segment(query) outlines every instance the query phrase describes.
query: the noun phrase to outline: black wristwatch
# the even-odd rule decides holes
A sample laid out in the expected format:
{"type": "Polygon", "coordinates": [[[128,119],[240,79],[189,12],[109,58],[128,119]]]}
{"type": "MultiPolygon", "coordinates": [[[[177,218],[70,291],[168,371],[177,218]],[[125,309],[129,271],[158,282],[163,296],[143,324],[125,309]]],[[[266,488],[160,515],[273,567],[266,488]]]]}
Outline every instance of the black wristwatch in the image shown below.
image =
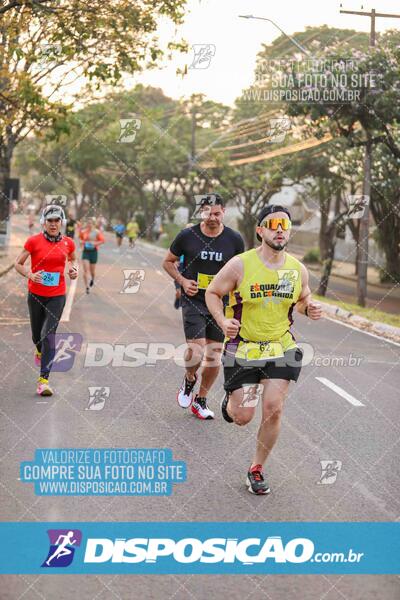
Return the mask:
{"type": "Polygon", "coordinates": [[[308,318],[308,304],[305,308],[304,313],[308,318]]]}

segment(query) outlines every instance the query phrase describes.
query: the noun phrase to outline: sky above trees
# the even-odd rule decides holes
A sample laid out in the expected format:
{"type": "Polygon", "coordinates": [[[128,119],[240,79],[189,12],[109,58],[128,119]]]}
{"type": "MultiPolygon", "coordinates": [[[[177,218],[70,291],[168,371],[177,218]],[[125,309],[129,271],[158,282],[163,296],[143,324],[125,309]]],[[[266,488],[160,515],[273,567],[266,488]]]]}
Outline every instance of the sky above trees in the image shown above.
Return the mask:
{"type": "MultiPolygon", "coordinates": [[[[170,63],[165,63],[162,68],[144,73],[135,80],[161,88],[172,98],[187,97],[194,93],[202,93],[213,100],[231,105],[245,87],[249,86],[253,80],[257,54],[264,43],[269,44],[281,34],[271,23],[261,21],[240,19],[239,14],[251,14],[272,19],[287,33],[291,35],[304,30],[306,26],[319,26],[324,24],[333,27],[369,32],[370,20],[366,17],[340,14],[340,2],[345,10],[360,10],[362,4],[364,12],[374,8],[380,12],[399,13],[399,0],[356,1],[352,0],[303,0],[300,4],[289,0],[272,3],[262,0],[187,0],[184,23],[178,27],[166,22],[159,22],[159,42],[165,45],[172,37],[183,37],[188,42],[189,48],[187,53],[175,56],[170,63]],[[187,75],[183,78],[176,76],[176,67],[184,68],[185,64],[191,65],[193,55],[192,44],[215,44],[215,53],[207,69],[188,69],[187,75]]],[[[376,25],[377,33],[400,28],[400,19],[389,19],[379,18],[376,25]]]]}

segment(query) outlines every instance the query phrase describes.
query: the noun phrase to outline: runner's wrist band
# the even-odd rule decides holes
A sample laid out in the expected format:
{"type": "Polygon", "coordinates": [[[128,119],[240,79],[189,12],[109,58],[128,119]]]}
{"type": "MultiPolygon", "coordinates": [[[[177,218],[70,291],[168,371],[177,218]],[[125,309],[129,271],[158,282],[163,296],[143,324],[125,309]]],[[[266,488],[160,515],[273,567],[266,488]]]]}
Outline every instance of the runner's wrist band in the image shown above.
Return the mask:
{"type": "Polygon", "coordinates": [[[308,304],[305,308],[304,313],[308,318],[308,304]]]}

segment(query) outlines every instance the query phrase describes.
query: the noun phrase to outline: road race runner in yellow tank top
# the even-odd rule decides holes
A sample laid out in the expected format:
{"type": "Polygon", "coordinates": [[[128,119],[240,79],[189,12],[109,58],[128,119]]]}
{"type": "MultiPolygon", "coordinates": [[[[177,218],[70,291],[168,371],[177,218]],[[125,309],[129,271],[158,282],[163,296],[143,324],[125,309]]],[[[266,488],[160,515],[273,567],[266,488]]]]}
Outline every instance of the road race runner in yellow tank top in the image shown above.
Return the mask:
{"type": "Polygon", "coordinates": [[[280,269],[274,270],[267,267],[262,261],[255,248],[238,255],[244,266],[243,278],[237,289],[229,294],[229,303],[226,309],[226,318],[236,318],[241,324],[238,336],[234,339],[226,338],[226,352],[235,353],[235,359],[257,361],[273,360],[281,356],[288,350],[296,347],[296,342],[290,330],[292,323],[292,313],[294,306],[301,294],[301,264],[297,259],[286,253],[284,265],[280,269]]]}

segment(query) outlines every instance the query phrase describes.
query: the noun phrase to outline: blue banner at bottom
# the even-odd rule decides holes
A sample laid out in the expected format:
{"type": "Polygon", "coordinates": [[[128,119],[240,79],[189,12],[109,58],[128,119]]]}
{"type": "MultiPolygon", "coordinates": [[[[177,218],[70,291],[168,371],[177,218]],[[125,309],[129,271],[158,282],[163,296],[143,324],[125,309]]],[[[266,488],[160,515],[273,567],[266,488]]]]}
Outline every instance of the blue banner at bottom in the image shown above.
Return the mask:
{"type": "Polygon", "coordinates": [[[332,522],[328,523],[294,522],[187,522],[183,523],[145,522],[125,523],[99,522],[36,523],[9,522],[0,524],[1,546],[0,573],[5,574],[395,574],[399,573],[400,539],[399,531],[400,523],[359,522],[353,523],[332,522]]]}

